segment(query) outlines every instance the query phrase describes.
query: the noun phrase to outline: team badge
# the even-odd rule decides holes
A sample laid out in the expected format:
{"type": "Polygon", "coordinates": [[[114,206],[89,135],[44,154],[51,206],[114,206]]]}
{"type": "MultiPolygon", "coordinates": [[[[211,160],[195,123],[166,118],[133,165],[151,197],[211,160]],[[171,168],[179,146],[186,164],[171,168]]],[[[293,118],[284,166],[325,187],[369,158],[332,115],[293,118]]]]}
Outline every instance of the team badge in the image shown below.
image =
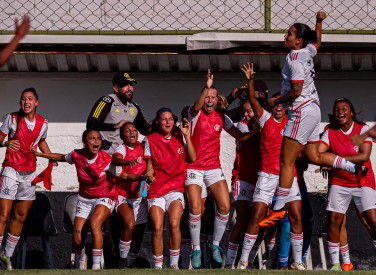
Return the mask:
{"type": "Polygon", "coordinates": [[[111,98],[107,96],[105,96],[105,98],[104,96],[102,100],[105,102],[110,103],[111,102],[111,98]]]}
{"type": "Polygon", "coordinates": [[[220,131],[220,127],[221,128],[219,124],[215,124],[214,127],[215,131],[218,131],[216,132],[220,131]]]}
{"type": "Polygon", "coordinates": [[[130,115],[135,116],[135,112],[133,107],[132,106],[129,110],[130,115]]]}
{"type": "Polygon", "coordinates": [[[183,152],[182,148],[180,146],[178,149],[178,154],[182,154],[183,152]]]}
{"type": "Polygon", "coordinates": [[[116,113],[120,113],[120,110],[117,108],[115,111],[116,113]]]}
{"type": "Polygon", "coordinates": [[[354,146],[354,148],[353,149],[357,152],[359,152],[359,146],[354,146]]]}

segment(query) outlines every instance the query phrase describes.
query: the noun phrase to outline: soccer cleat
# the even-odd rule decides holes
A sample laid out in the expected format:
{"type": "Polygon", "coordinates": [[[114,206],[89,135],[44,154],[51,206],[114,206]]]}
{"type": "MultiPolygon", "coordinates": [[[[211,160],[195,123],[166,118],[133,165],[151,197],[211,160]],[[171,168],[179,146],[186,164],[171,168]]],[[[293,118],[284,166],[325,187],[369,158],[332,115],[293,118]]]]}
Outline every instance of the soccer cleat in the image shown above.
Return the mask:
{"type": "Polygon", "coordinates": [[[368,168],[364,166],[362,166],[358,164],[356,164],[355,167],[355,173],[357,180],[359,189],[365,185],[366,180],[366,176],[368,172],[368,168]]]}
{"type": "Polygon", "coordinates": [[[238,262],[237,269],[247,269],[248,265],[248,261],[240,260],[238,262]]]}
{"type": "Polygon", "coordinates": [[[87,257],[85,253],[83,257],[79,259],[79,270],[87,270],[87,257]]]}
{"type": "Polygon", "coordinates": [[[13,270],[13,268],[10,258],[8,258],[5,254],[4,250],[1,250],[0,253],[0,259],[6,266],[6,270],[13,270]]]}
{"type": "Polygon", "coordinates": [[[342,271],[341,265],[338,263],[334,264],[333,264],[330,270],[333,271],[342,271]]]}
{"type": "Polygon", "coordinates": [[[179,269],[178,265],[174,264],[175,265],[171,265],[170,268],[170,269],[179,270],[179,269]]]}
{"type": "Polygon", "coordinates": [[[293,262],[290,267],[291,270],[306,270],[305,265],[301,262],[293,262]]]}
{"type": "Polygon", "coordinates": [[[190,254],[191,260],[191,264],[194,269],[198,269],[201,268],[201,250],[197,250],[199,249],[195,250],[190,254]]]}
{"type": "Polygon", "coordinates": [[[92,266],[92,270],[100,270],[101,268],[100,264],[93,264],[92,266]]]}
{"type": "Polygon", "coordinates": [[[223,252],[222,248],[218,245],[211,244],[210,246],[212,254],[212,259],[218,264],[222,264],[223,259],[222,258],[221,252],[223,252]]]}
{"type": "Polygon", "coordinates": [[[269,215],[260,222],[259,225],[261,227],[270,227],[280,220],[288,216],[288,212],[286,209],[282,208],[283,209],[276,211],[272,211],[274,210],[269,211],[269,215]]]}
{"type": "Polygon", "coordinates": [[[353,264],[350,262],[349,264],[343,263],[341,265],[342,270],[344,271],[348,271],[353,270],[353,264]]]}

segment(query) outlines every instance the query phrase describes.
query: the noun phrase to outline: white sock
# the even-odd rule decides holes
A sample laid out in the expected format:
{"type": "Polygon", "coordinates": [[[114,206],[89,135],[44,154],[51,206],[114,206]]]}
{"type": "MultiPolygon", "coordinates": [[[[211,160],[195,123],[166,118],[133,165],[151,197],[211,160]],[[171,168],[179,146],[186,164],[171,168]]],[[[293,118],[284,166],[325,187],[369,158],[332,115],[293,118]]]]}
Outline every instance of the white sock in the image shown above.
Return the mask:
{"type": "Polygon", "coordinates": [[[121,240],[120,239],[119,244],[120,257],[124,259],[128,257],[128,254],[130,249],[131,241],[125,242],[121,240]]]}
{"type": "Polygon", "coordinates": [[[227,224],[229,217],[229,213],[225,214],[222,214],[217,212],[215,218],[214,224],[213,239],[213,245],[217,245],[218,246],[221,240],[226,229],[227,224]]]}
{"type": "Polygon", "coordinates": [[[302,261],[302,256],[303,238],[303,233],[297,234],[290,232],[290,239],[292,251],[293,258],[294,262],[299,263],[303,262],[302,261]]]}
{"type": "Polygon", "coordinates": [[[339,168],[347,171],[353,173],[355,173],[355,164],[337,155],[332,166],[335,168],[339,168]]]}
{"type": "Polygon", "coordinates": [[[236,243],[229,242],[228,247],[227,253],[226,264],[227,265],[231,266],[234,265],[237,254],[238,249],[239,245],[240,244],[234,244],[236,243]]]}
{"type": "Polygon", "coordinates": [[[178,262],[180,254],[180,249],[176,250],[171,250],[171,249],[169,250],[170,256],[170,266],[177,265],[178,265],[178,262]]]}
{"type": "Polygon", "coordinates": [[[249,255],[256,241],[257,237],[257,235],[251,235],[247,233],[246,233],[244,237],[243,245],[242,250],[242,252],[240,260],[244,261],[248,261],[249,259],[249,255]]]}
{"type": "Polygon", "coordinates": [[[340,253],[342,258],[342,262],[346,264],[350,264],[351,261],[350,258],[348,243],[347,244],[341,247],[339,247],[340,249],[340,253]]]}
{"type": "Polygon", "coordinates": [[[193,250],[200,250],[200,238],[201,220],[201,216],[200,214],[196,215],[189,213],[189,229],[193,246],[193,250]]]}
{"type": "Polygon", "coordinates": [[[92,249],[93,259],[93,266],[97,266],[101,264],[101,259],[103,250],[101,249],[92,249]]]}
{"type": "Polygon", "coordinates": [[[328,248],[329,254],[331,258],[331,261],[332,265],[341,263],[340,262],[339,259],[339,243],[333,243],[328,241],[328,248]]]}
{"type": "Polygon", "coordinates": [[[290,191],[291,188],[283,188],[278,186],[275,193],[276,195],[276,201],[274,205],[273,210],[278,210],[282,209],[285,205],[286,203],[286,199],[288,198],[290,191]]]}
{"type": "Polygon", "coordinates": [[[163,254],[159,256],[157,256],[153,255],[154,263],[154,267],[157,268],[162,268],[163,260],[163,254]]]}
{"type": "Polygon", "coordinates": [[[276,242],[276,238],[272,238],[269,242],[267,246],[268,248],[268,250],[269,252],[273,250],[274,247],[276,242]]]}
{"type": "Polygon", "coordinates": [[[8,233],[7,240],[5,248],[5,254],[8,258],[12,257],[16,246],[20,238],[20,236],[15,236],[8,233]]]}

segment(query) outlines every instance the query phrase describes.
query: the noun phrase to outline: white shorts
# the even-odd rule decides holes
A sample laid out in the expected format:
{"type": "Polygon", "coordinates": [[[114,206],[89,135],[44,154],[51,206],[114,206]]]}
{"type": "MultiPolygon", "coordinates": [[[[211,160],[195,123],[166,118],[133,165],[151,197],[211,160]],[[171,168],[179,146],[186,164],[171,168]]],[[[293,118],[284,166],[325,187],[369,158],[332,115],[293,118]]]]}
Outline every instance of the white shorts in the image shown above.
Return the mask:
{"type": "Polygon", "coordinates": [[[116,206],[116,211],[118,211],[119,206],[124,203],[128,204],[129,207],[132,208],[136,224],[140,224],[147,223],[148,221],[148,213],[147,202],[145,199],[141,198],[130,199],[120,195],[119,194],[118,199],[116,206]]]}
{"type": "Polygon", "coordinates": [[[321,120],[321,113],[320,108],[317,103],[313,102],[295,110],[288,110],[288,122],[285,127],[284,132],[284,136],[288,137],[299,142],[300,144],[305,145],[309,143],[319,142],[319,128],[321,120]]]}
{"type": "Polygon", "coordinates": [[[376,190],[368,187],[356,188],[352,188],[335,185],[331,185],[329,188],[328,198],[328,202],[326,210],[328,211],[335,212],[343,214],[347,214],[346,213],[352,198],[356,206],[361,213],[368,210],[376,208],[376,190]]]}
{"type": "Polygon", "coordinates": [[[195,184],[201,186],[202,188],[211,186],[211,185],[216,183],[222,180],[226,180],[223,172],[221,168],[216,168],[218,169],[205,170],[201,170],[187,169],[187,175],[185,183],[185,186],[192,185],[190,184],[195,184]]]}
{"type": "Polygon", "coordinates": [[[168,211],[170,204],[174,201],[178,200],[181,204],[184,210],[185,207],[184,196],[182,192],[176,191],[172,191],[161,197],[157,198],[148,199],[148,207],[149,211],[152,206],[157,206],[161,208],[164,212],[168,211]]]}
{"type": "MultiPolygon", "coordinates": [[[[35,200],[35,196],[36,186],[32,185],[31,181],[21,181],[2,175],[0,177],[0,198],[4,199],[15,200],[35,200]]],[[[22,177],[22,173],[18,173],[19,176],[22,177]]],[[[29,174],[25,177],[29,177],[30,172],[29,174]]]]}
{"type": "Polygon", "coordinates": [[[235,181],[232,187],[233,188],[232,192],[233,191],[234,200],[237,201],[249,201],[251,204],[253,200],[254,189],[255,191],[255,185],[241,180],[236,180],[238,181],[235,181]]]}
{"type": "MultiPolygon", "coordinates": [[[[272,200],[279,183],[279,176],[267,173],[260,173],[256,185],[253,197],[253,202],[262,202],[268,205],[272,203],[272,200]]],[[[297,200],[301,200],[301,197],[299,187],[295,177],[290,190],[290,194],[287,198],[286,203],[297,200]]]]}
{"type": "Polygon", "coordinates": [[[108,198],[102,198],[88,199],[84,198],[79,195],[77,205],[75,217],[80,217],[86,219],[90,219],[91,216],[94,211],[95,207],[98,205],[103,205],[107,207],[111,212],[113,211],[116,205],[116,200],[115,200],[108,198]]]}

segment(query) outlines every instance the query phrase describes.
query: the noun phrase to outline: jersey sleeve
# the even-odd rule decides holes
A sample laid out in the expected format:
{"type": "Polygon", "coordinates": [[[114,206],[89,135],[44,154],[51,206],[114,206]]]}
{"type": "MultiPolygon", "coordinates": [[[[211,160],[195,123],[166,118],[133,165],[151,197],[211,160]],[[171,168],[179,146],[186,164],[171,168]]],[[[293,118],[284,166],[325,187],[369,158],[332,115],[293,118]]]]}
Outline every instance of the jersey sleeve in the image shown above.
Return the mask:
{"type": "Polygon", "coordinates": [[[234,124],[232,120],[225,114],[224,115],[224,123],[223,127],[225,131],[226,129],[226,131],[230,129],[230,128],[234,126],[234,124]]]}
{"type": "Polygon", "coordinates": [[[74,150],[69,153],[65,155],[65,159],[67,163],[72,164],[70,165],[74,164],[74,162],[72,158],[72,153],[73,155],[74,150]]]}
{"type": "Polygon", "coordinates": [[[5,136],[7,136],[9,134],[11,127],[12,120],[12,116],[11,114],[7,114],[3,123],[0,128],[0,135],[5,136]]]}
{"type": "MultiPolygon", "coordinates": [[[[362,128],[360,132],[360,134],[363,134],[369,130],[370,128],[366,123],[362,128]]],[[[365,139],[365,142],[370,142],[371,144],[373,140],[372,137],[369,137],[365,139]]]]}
{"type": "Polygon", "coordinates": [[[86,125],[87,129],[92,128],[94,128],[100,131],[113,131],[115,130],[114,126],[116,125],[114,124],[104,123],[104,121],[109,113],[111,109],[111,107],[114,101],[110,96],[105,96],[97,100],[92,109],[87,120],[87,124],[86,125]]]}
{"type": "Polygon", "coordinates": [[[126,155],[125,145],[121,144],[123,145],[119,145],[115,150],[113,154],[117,154],[122,156],[123,159],[124,157],[125,159],[126,155]]]}
{"type": "Polygon", "coordinates": [[[116,177],[118,177],[122,175],[123,174],[123,170],[121,166],[116,166],[110,163],[105,169],[104,172],[108,172],[115,176],[116,177]]]}
{"type": "Polygon", "coordinates": [[[263,128],[265,124],[271,116],[271,113],[270,113],[264,109],[263,108],[261,116],[258,118],[255,119],[258,121],[258,122],[261,128],[263,128]]]}
{"type": "Polygon", "coordinates": [[[147,158],[151,158],[152,154],[149,142],[148,143],[148,139],[149,138],[145,137],[144,148],[144,157],[147,158]]]}
{"type": "Polygon", "coordinates": [[[313,46],[315,45],[311,43],[307,45],[307,46],[308,51],[313,59],[314,55],[315,57],[317,53],[317,50],[315,46],[313,46]]]}
{"type": "Polygon", "coordinates": [[[48,122],[46,119],[42,127],[40,135],[40,140],[45,140],[47,137],[48,126],[48,122]]]}
{"type": "Polygon", "coordinates": [[[243,133],[247,133],[249,132],[249,128],[247,124],[248,123],[246,123],[242,121],[241,121],[237,124],[237,128],[243,133]]]}
{"type": "Polygon", "coordinates": [[[328,133],[329,132],[328,129],[326,129],[323,134],[320,140],[320,142],[327,146],[328,148],[330,147],[330,143],[328,133]]]}
{"type": "Polygon", "coordinates": [[[305,75],[303,63],[298,59],[297,60],[293,60],[289,62],[289,65],[291,73],[291,83],[295,84],[298,83],[304,83],[305,75]]]}

